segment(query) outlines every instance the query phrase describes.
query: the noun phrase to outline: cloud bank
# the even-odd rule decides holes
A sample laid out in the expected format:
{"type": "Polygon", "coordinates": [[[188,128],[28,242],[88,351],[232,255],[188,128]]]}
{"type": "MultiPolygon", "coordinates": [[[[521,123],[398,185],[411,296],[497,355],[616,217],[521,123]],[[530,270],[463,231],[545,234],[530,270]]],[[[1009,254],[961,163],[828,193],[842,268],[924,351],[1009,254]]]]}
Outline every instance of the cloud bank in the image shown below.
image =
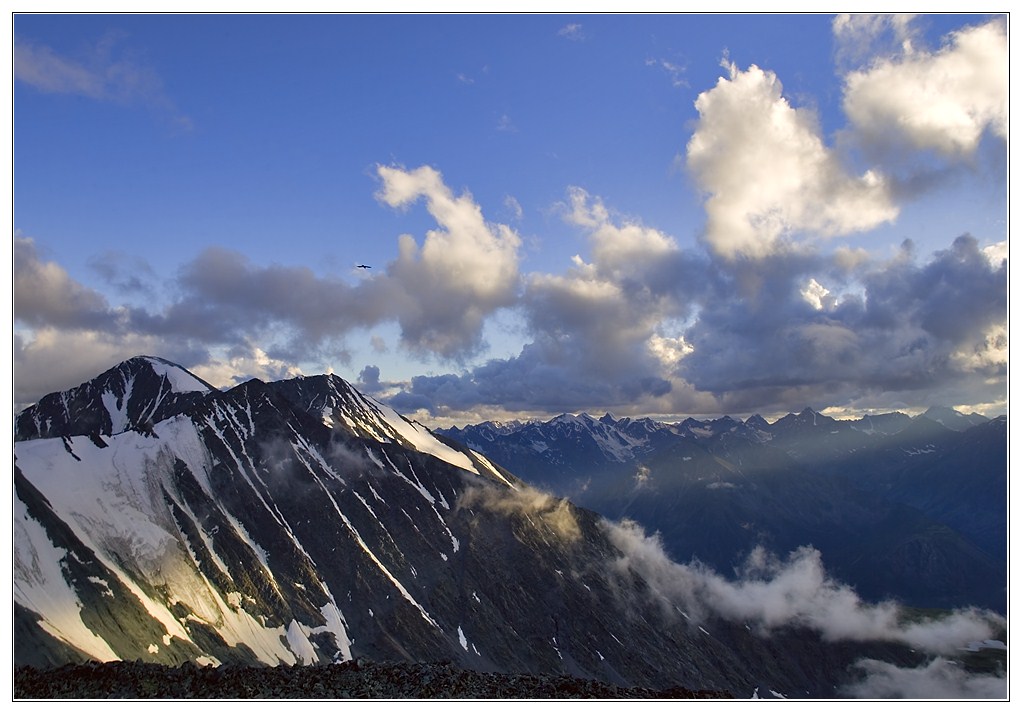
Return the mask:
{"type": "Polygon", "coordinates": [[[766,635],[779,628],[802,627],[818,632],[826,640],[864,641],[879,640],[898,642],[931,654],[952,654],[972,642],[993,638],[999,618],[996,614],[973,610],[957,611],[942,619],[910,623],[895,602],[872,604],[862,601],[852,588],[827,577],[819,552],[811,547],[801,547],[782,560],[761,548],[754,549],[734,580],[729,580],[697,562],[686,565],[676,563],[667,556],[658,536],[647,536],[639,525],[626,521],[619,523],[605,522],[605,530],[612,542],[622,553],[614,568],[624,575],[632,572],[644,577],[665,607],[681,607],[688,617],[699,622],[715,617],[748,624],[766,635]]]}
{"type": "Polygon", "coordinates": [[[1005,700],[1008,696],[1008,683],[1006,677],[971,673],[955,663],[937,657],[920,668],[901,668],[886,662],[868,659],[858,662],[857,667],[864,675],[863,680],[844,688],[841,692],[844,697],[878,699],[905,699],[928,700],[963,699],[994,699],[1005,700]]]}

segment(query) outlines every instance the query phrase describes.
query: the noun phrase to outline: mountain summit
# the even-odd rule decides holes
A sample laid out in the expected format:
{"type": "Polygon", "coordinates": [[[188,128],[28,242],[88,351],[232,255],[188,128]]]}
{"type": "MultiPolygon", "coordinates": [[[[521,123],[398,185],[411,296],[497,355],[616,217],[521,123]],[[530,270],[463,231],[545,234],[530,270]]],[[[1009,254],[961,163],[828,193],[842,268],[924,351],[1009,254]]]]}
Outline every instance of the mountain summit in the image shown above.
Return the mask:
{"type": "Polygon", "coordinates": [[[125,361],[78,387],[47,395],[18,415],[15,421],[15,440],[95,434],[115,434],[131,429],[138,429],[162,420],[195,404],[215,388],[177,364],[157,357],[139,356],[125,361]]]}

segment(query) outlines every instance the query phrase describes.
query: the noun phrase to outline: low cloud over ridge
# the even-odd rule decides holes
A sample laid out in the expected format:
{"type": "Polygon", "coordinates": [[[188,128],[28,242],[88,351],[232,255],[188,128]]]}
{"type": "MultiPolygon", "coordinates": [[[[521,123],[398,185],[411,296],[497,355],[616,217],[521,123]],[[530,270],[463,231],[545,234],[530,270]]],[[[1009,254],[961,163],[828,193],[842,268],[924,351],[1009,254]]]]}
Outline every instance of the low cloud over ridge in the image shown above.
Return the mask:
{"type": "Polygon", "coordinates": [[[782,559],[759,547],[751,553],[735,579],[728,579],[697,562],[681,565],[669,559],[657,536],[647,536],[637,524],[627,521],[616,523],[605,521],[604,529],[621,554],[612,567],[626,578],[631,574],[642,576],[651,587],[658,606],[669,614],[673,611],[697,624],[715,618],[746,624],[763,637],[788,627],[811,629],[828,641],[889,641],[903,644],[934,658],[919,668],[903,668],[881,661],[865,659],[858,662],[859,679],[844,689],[841,695],[860,698],[1006,698],[1008,690],[1005,676],[973,674],[946,660],[972,643],[992,638],[1005,619],[992,612],[964,608],[931,620],[910,619],[894,601],[875,604],[862,601],[852,588],[827,576],[819,552],[805,545],[782,559]]]}

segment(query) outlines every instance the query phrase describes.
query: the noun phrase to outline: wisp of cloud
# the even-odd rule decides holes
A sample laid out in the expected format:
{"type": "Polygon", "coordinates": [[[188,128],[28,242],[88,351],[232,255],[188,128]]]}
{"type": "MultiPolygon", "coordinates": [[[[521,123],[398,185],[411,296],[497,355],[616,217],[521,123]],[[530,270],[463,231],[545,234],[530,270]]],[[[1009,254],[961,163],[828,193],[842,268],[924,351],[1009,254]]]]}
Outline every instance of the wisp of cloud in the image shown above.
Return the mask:
{"type": "Polygon", "coordinates": [[[645,578],[657,594],[670,603],[681,603],[697,619],[719,617],[755,625],[764,633],[787,626],[807,627],[818,632],[827,640],[885,640],[899,642],[920,650],[937,654],[954,652],[972,641],[991,638],[1000,617],[993,613],[972,609],[956,611],[944,618],[920,623],[907,623],[900,605],[890,601],[874,604],[863,602],[851,587],[832,579],[825,571],[820,552],[809,546],[800,547],[783,560],[759,546],[753,550],[739,571],[737,580],[729,580],[700,563],[678,564],[667,555],[658,536],[648,536],[638,524],[627,520],[619,523],[605,522],[605,528],[612,542],[623,553],[614,566],[622,573],[632,571],[645,578]]]}

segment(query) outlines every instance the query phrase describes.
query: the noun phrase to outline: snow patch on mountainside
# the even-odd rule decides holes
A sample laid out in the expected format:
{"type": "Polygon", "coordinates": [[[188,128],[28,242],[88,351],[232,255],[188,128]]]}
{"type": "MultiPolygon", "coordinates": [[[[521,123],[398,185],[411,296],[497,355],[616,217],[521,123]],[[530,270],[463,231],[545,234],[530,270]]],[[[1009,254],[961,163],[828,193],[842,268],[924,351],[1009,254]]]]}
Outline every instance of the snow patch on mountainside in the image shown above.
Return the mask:
{"type": "Polygon", "coordinates": [[[127,543],[141,566],[158,567],[169,546],[176,541],[177,530],[170,515],[160,501],[154,467],[159,463],[172,462],[173,456],[163,442],[135,432],[125,432],[110,440],[110,447],[100,448],[88,438],[79,436],[62,439],[42,439],[16,443],[16,450],[21,468],[26,477],[45,494],[57,513],[71,518],[80,531],[104,551],[107,544],[127,543]]]}
{"type": "Polygon", "coordinates": [[[125,392],[123,396],[118,397],[109,391],[104,392],[101,397],[104,406],[108,412],[111,420],[111,433],[116,434],[122,432],[127,428],[128,422],[128,404],[131,393],[133,379],[127,382],[125,386],[125,392]]]}
{"type": "Polygon", "coordinates": [[[165,376],[168,380],[173,391],[178,393],[197,392],[208,392],[210,388],[189,372],[178,366],[155,358],[145,358],[155,373],[165,376]]]}
{"type": "Polygon", "coordinates": [[[82,605],[72,586],[67,583],[60,563],[69,556],[66,551],[55,546],[40,523],[31,518],[24,503],[15,496],[13,503],[13,534],[14,560],[16,575],[13,592],[15,601],[38,614],[48,614],[39,624],[51,635],[75,647],[99,661],[110,661],[119,659],[108,643],[90,630],[83,622],[81,616],[82,605]]]}
{"type": "Polygon", "coordinates": [[[413,448],[418,451],[430,454],[450,464],[474,473],[480,474],[467,455],[448,446],[439,441],[428,429],[417,423],[411,422],[389,407],[373,400],[366,398],[378,412],[383,420],[404,440],[413,448]]]}
{"type": "Polygon", "coordinates": [[[295,654],[285,645],[288,635],[284,627],[266,627],[242,607],[233,608],[224,602],[217,591],[211,588],[209,592],[215,603],[214,613],[209,617],[201,619],[192,616],[194,620],[199,620],[214,628],[229,646],[235,646],[242,642],[251,649],[259,660],[265,664],[275,666],[282,662],[291,666],[297,662],[295,654]]]}
{"type": "Polygon", "coordinates": [[[286,636],[291,651],[296,654],[299,661],[309,665],[314,664],[317,660],[317,655],[315,649],[309,639],[310,629],[304,626],[293,618],[288,627],[286,636]]]}
{"type": "MultiPolygon", "coordinates": [[[[111,438],[109,446],[101,449],[86,437],[35,440],[17,443],[16,450],[20,467],[27,478],[36,485],[81,540],[172,636],[191,642],[191,638],[165,604],[148,595],[118,562],[123,558],[149,582],[166,585],[169,602],[187,604],[193,620],[208,624],[230,645],[247,644],[261,661],[271,666],[281,662],[292,664],[309,656],[308,640],[301,629],[268,628],[243,609],[241,598],[229,605],[196,566],[194,553],[178,529],[162,497],[163,479],[173,473],[174,457],[183,457],[205,489],[209,489],[205,466],[209,460],[196,452],[198,446],[190,438],[196,433],[174,420],[160,425],[160,432],[185,437],[180,443],[128,431],[111,438]],[[285,643],[302,646],[294,652],[285,643]],[[182,454],[175,454],[176,447],[183,446],[182,454]]],[[[64,623],[62,613],[75,614],[75,609],[51,604],[43,611],[45,623],[62,634],[58,636],[89,653],[107,659],[118,657],[74,631],[74,623],[64,623]]],[[[231,513],[224,510],[223,515],[239,539],[246,544],[260,564],[270,585],[278,587],[265,551],[231,513]]],[[[46,591],[59,594],[70,589],[61,574],[51,574],[46,581],[46,591]]],[[[337,617],[332,628],[342,652],[347,650],[347,636],[337,617]]],[[[207,538],[202,539],[219,569],[228,568],[207,538]]],[[[43,562],[57,562],[51,553],[43,562]]],[[[38,539],[30,540],[39,550],[38,539]]],[[[23,604],[36,611],[28,600],[23,604]]]]}
{"type": "Polygon", "coordinates": [[[474,458],[475,458],[496,478],[512,489],[517,491],[518,487],[514,484],[506,479],[494,465],[485,457],[474,449],[472,452],[474,458]]]}
{"type": "Polygon", "coordinates": [[[327,632],[332,634],[339,649],[332,659],[336,662],[352,660],[351,639],[348,633],[348,628],[343,615],[337,606],[336,601],[325,584],[322,584],[325,591],[331,600],[319,609],[327,624],[313,630],[314,633],[327,632]]]}

